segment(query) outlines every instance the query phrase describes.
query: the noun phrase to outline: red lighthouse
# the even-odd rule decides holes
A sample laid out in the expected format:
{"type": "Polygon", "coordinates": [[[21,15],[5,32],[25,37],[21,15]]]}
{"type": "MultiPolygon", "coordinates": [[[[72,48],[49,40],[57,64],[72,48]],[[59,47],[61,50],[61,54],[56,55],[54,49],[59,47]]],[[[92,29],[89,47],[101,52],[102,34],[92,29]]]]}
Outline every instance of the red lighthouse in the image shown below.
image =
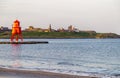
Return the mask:
{"type": "Polygon", "coordinates": [[[11,42],[15,41],[14,40],[14,37],[16,37],[16,42],[18,42],[19,37],[21,40],[22,41],[23,41],[21,28],[20,25],[20,21],[16,20],[15,20],[12,27],[12,31],[11,42]]]}

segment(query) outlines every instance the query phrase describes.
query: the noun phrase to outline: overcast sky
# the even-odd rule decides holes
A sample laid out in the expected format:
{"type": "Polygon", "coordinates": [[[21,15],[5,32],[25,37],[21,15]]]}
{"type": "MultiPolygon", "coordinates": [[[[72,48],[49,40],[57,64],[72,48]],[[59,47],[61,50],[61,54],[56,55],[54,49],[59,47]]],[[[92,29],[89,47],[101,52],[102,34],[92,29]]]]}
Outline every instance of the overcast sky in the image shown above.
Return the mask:
{"type": "Polygon", "coordinates": [[[21,26],[23,29],[26,28],[31,25],[35,27],[46,28],[51,24],[54,29],[61,27],[67,28],[70,25],[72,25],[81,30],[94,30],[98,32],[109,32],[107,33],[111,32],[115,33],[120,34],[120,0],[0,0],[0,25],[9,27],[10,29],[14,20],[17,19],[21,21],[21,26]]]}

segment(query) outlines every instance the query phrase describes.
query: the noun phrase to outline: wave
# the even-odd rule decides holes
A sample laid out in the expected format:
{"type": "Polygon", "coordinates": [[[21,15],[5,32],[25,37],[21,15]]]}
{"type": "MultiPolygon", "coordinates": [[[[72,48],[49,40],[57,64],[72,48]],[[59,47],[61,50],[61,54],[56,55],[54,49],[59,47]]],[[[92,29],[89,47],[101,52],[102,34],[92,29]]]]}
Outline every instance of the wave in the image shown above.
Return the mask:
{"type": "Polygon", "coordinates": [[[59,69],[56,69],[52,68],[54,69],[48,68],[43,68],[29,67],[18,67],[14,68],[16,67],[6,66],[0,65],[0,68],[12,69],[17,70],[21,70],[34,71],[43,71],[56,73],[67,74],[72,75],[85,76],[95,77],[102,78],[120,78],[120,74],[114,74],[110,75],[102,74],[95,72],[87,72],[79,71],[71,70],[67,69],[69,70],[65,69],[61,69],[57,68],[59,69]]]}

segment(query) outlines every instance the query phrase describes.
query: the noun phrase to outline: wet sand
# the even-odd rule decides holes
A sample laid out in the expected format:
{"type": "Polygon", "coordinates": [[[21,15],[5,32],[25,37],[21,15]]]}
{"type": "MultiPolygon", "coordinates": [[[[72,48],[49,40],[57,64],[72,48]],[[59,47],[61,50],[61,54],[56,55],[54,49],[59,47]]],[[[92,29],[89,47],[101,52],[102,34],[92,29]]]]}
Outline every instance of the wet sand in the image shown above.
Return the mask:
{"type": "Polygon", "coordinates": [[[82,76],[70,75],[66,74],[54,73],[50,72],[38,71],[34,71],[22,70],[8,69],[4,68],[0,68],[0,78],[97,78],[95,77],[82,76]]]}

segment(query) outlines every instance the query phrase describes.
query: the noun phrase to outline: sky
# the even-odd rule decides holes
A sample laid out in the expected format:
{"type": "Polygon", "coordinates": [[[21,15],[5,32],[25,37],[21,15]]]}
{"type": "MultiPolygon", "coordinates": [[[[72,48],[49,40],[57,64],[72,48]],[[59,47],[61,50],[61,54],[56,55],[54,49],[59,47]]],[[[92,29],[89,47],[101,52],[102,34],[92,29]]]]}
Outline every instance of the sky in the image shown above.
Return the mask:
{"type": "Polygon", "coordinates": [[[72,25],[77,28],[81,30],[95,30],[96,32],[107,33],[115,33],[120,34],[120,0],[0,0],[0,26],[8,27],[11,28],[12,26],[13,21],[16,19],[20,20],[22,29],[28,28],[28,26],[32,26],[42,28],[48,28],[49,24],[51,24],[53,29],[57,29],[62,27],[66,29],[67,29],[69,25],[72,25]]]}

